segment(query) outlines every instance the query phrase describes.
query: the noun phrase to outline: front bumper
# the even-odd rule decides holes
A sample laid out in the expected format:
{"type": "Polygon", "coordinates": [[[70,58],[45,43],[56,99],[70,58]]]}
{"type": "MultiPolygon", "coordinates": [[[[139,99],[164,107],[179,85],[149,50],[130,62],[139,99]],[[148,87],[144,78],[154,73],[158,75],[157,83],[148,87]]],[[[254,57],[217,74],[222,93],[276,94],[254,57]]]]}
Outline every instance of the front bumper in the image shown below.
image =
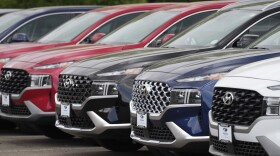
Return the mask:
{"type": "MultiPolygon", "coordinates": [[[[228,155],[249,155],[248,151],[251,153],[258,149],[257,153],[262,152],[266,153],[262,150],[265,150],[268,155],[279,155],[280,151],[280,125],[277,123],[280,123],[280,116],[262,116],[257,119],[249,126],[234,126],[233,131],[233,136],[234,140],[235,140],[233,144],[224,144],[224,149],[228,151],[227,153],[213,145],[213,140],[210,145],[209,152],[214,155],[221,155],[219,156],[228,155]],[[247,144],[246,150],[241,151],[235,147],[240,146],[235,144],[242,143],[247,144]]],[[[213,120],[210,110],[209,115],[210,133],[211,137],[218,138],[218,123],[213,120]]],[[[221,142],[217,141],[219,144],[223,144],[221,142]]]]}
{"type": "MultiPolygon", "coordinates": [[[[170,116],[176,112],[179,118],[183,120],[189,120],[188,124],[193,123],[196,125],[188,125],[193,128],[198,125],[196,112],[200,111],[201,106],[200,104],[196,105],[185,105],[183,108],[182,105],[176,106],[177,105],[169,106],[159,115],[155,115],[149,114],[149,123],[154,126],[151,126],[146,129],[142,129],[144,134],[150,133],[148,137],[142,136],[136,134],[139,130],[136,125],[136,111],[132,110],[133,103],[131,101],[130,105],[131,119],[132,123],[134,123],[132,127],[131,138],[137,142],[149,146],[180,150],[184,150],[181,148],[187,148],[188,144],[197,143],[198,146],[204,143],[208,144],[209,136],[194,136],[190,135],[187,131],[182,128],[182,123],[174,122],[170,116]],[[153,132],[156,131],[162,132],[163,127],[167,127],[164,131],[165,135],[173,135],[167,139],[155,139],[153,132]],[[184,118],[181,118],[183,114],[184,118]],[[154,128],[158,126],[160,128],[154,128]],[[170,119],[169,121],[165,119],[170,119]]],[[[196,129],[191,129],[194,131],[196,129]]]]}
{"type": "MultiPolygon", "coordinates": [[[[129,135],[131,124],[129,123],[119,123],[116,119],[118,117],[115,111],[115,107],[117,102],[118,97],[117,95],[105,96],[95,96],[89,97],[81,104],[71,104],[71,111],[74,115],[73,116],[79,115],[83,114],[92,124],[92,127],[83,127],[75,126],[71,123],[69,124],[61,123],[59,119],[60,115],[61,103],[57,99],[57,94],[55,97],[56,101],[57,115],[56,127],[67,133],[78,136],[85,137],[94,137],[92,138],[100,137],[104,137],[108,138],[113,137],[125,137],[123,136],[129,137],[129,135]],[[106,108],[111,109],[111,113],[107,113],[107,119],[100,115],[100,110],[105,110],[106,108]],[[110,122],[110,117],[114,118],[114,122],[110,122]]],[[[71,122],[76,119],[72,118],[65,119],[71,122]]]]}
{"type": "MultiPolygon", "coordinates": [[[[11,94],[10,97],[11,99],[10,106],[3,106],[1,102],[1,107],[0,116],[4,119],[15,122],[29,122],[41,124],[53,124],[55,121],[55,112],[53,111],[44,111],[44,108],[51,108],[49,107],[50,101],[50,94],[51,88],[47,87],[38,88],[32,87],[28,87],[20,94],[11,94]],[[41,95],[39,99],[37,95],[41,95]],[[43,105],[47,103],[49,104],[45,105],[43,105]]],[[[1,97],[0,97],[1,100],[3,98],[1,97]]]]}

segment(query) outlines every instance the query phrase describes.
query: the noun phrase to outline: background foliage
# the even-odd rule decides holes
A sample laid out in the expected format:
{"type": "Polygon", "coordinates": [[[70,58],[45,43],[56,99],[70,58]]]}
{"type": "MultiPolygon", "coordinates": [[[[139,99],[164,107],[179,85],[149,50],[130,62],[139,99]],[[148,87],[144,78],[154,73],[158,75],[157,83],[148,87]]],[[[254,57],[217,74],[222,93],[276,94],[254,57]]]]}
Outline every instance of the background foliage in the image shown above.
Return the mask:
{"type": "Polygon", "coordinates": [[[200,1],[198,0],[0,0],[0,8],[27,8],[43,6],[65,5],[112,5],[123,4],[134,3],[153,2],[183,2],[200,1]]]}

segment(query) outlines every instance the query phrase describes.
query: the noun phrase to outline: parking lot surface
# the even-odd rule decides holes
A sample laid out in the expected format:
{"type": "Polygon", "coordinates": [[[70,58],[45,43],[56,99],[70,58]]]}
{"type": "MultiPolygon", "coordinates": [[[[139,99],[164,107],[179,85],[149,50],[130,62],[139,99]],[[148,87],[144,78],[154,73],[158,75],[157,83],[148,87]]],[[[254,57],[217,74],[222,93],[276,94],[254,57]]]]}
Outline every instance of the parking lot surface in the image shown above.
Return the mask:
{"type": "Polygon", "coordinates": [[[147,151],[146,147],[137,152],[133,153],[122,153],[112,152],[105,149],[101,147],[95,146],[91,143],[78,138],[67,140],[53,140],[46,137],[42,135],[27,135],[23,133],[18,130],[0,130],[0,156],[94,156],[132,156],[130,155],[137,156],[153,156],[147,151]]]}

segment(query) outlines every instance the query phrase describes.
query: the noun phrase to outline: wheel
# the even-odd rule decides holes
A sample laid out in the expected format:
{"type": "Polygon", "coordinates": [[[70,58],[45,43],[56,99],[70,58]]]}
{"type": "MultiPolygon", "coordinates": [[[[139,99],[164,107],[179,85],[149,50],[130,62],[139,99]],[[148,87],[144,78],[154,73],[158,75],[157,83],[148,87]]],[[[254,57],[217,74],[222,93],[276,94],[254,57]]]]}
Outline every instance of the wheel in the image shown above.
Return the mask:
{"type": "Polygon", "coordinates": [[[41,124],[39,127],[43,134],[48,137],[52,139],[69,139],[73,138],[73,135],[68,134],[64,132],[63,132],[54,126],[44,125],[42,126],[41,124]]]}
{"type": "Polygon", "coordinates": [[[133,142],[131,139],[122,139],[124,140],[118,139],[120,140],[112,139],[98,139],[96,140],[98,144],[107,149],[112,151],[119,152],[129,152],[136,151],[142,147],[143,145],[133,142]]]}
{"type": "Polygon", "coordinates": [[[5,120],[1,119],[0,120],[1,125],[0,123],[0,129],[3,130],[9,130],[17,128],[16,127],[15,123],[5,120]]]}
{"type": "Polygon", "coordinates": [[[16,123],[16,124],[22,132],[23,132],[30,135],[37,135],[42,134],[42,132],[39,127],[33,124],[25,123],[16,123]]]}

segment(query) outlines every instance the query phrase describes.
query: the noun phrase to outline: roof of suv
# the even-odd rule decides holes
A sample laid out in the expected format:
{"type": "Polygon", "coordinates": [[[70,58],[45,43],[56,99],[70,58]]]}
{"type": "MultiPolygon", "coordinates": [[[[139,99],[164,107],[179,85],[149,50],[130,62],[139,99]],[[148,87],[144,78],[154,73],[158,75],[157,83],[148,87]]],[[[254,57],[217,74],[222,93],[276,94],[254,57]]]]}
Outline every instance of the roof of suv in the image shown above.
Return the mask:
{"type": "Polygon", "coordinates": [[[221,11],[236,9],[254,10],[256,10],[263,11],[275,8],[280,6],[280,1],[276,0],[242,0],[244,1],[239,1],[235,3],[229,5],[221,9],[221,11]]]}

